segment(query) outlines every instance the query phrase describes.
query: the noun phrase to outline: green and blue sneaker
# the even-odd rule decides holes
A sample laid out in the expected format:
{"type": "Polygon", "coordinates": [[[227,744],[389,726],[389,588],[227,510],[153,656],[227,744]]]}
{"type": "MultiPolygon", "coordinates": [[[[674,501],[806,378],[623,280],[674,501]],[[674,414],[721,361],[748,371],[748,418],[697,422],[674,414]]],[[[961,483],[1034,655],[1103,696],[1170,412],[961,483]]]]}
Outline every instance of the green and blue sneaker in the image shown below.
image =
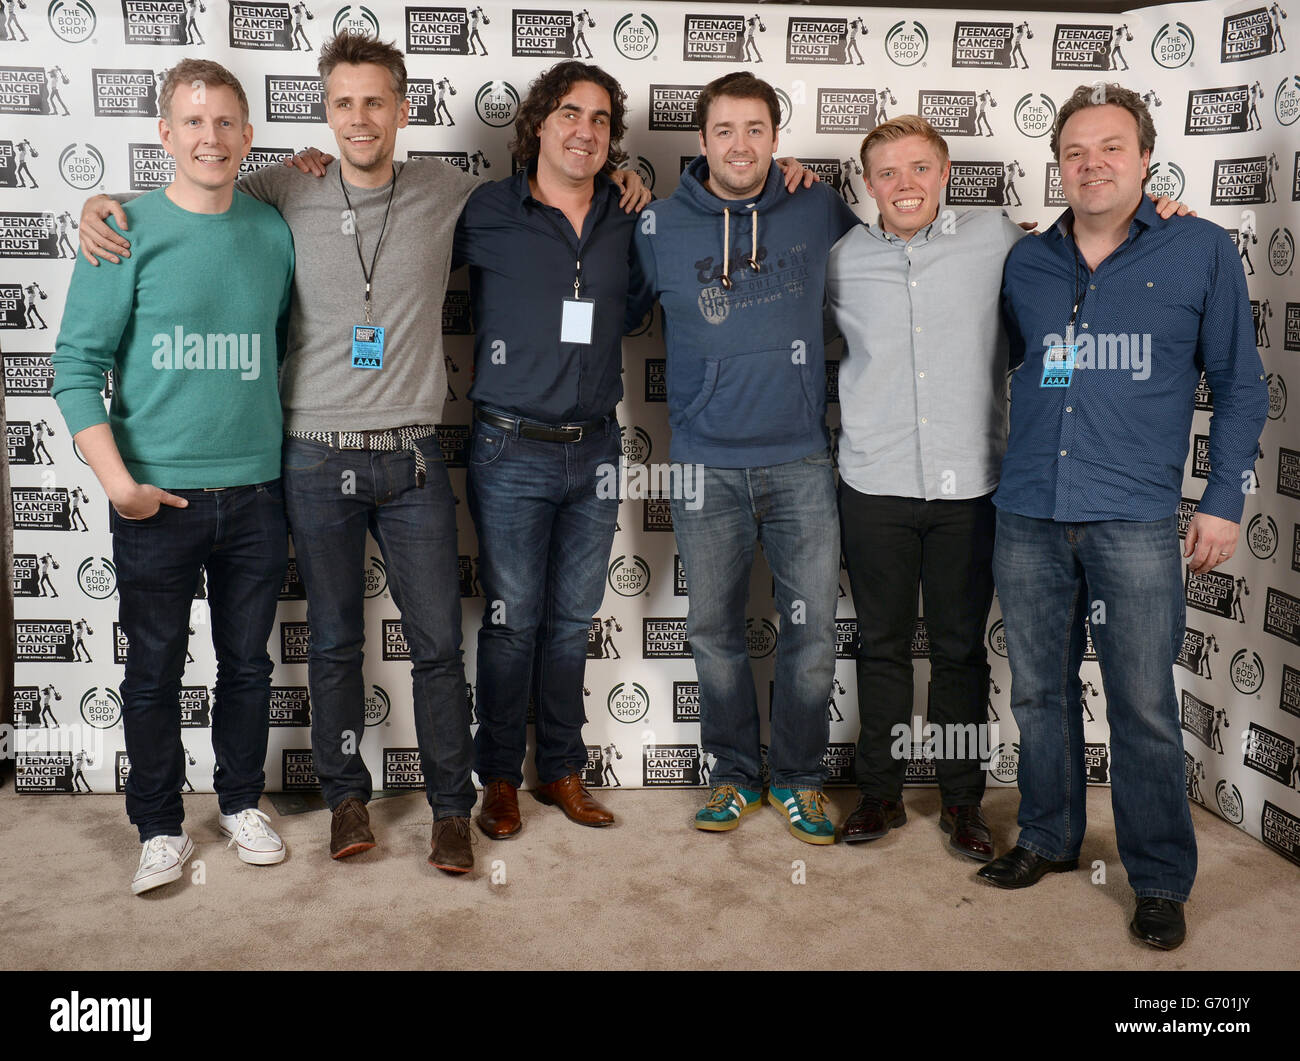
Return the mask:
{"type": "Polygon", "coordinates": [[[696,828],[708,831],[726,831],[734,829],[739,825],[741,817],[761,807],[761,791],[724,784],[713,786],[710,797],[703,808],[695,815],[694,823],[696,828]]]}
{"type": "Polygon", "coordinates": [[[795,789],[773,786],[768,790],[768,801],[787,815],[790,832],[799,839],[810,844],[833,844],[835,840],[834,827],[824,810],[826,797],[821,789],[795,789]]]}

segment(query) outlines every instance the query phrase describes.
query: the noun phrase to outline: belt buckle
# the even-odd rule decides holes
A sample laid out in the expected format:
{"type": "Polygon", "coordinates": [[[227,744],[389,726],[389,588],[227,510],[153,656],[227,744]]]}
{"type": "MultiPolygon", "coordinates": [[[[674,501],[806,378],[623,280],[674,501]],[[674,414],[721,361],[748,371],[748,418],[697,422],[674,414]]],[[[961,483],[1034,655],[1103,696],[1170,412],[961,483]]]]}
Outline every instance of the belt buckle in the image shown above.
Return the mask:
{"type": "Polygon", "coordinates": [[[584,429],[583,425],[565,425],[564,430],[577,431],[577,438],[569,441],[575,442],[582,441],[584,434],[584,429]]]}

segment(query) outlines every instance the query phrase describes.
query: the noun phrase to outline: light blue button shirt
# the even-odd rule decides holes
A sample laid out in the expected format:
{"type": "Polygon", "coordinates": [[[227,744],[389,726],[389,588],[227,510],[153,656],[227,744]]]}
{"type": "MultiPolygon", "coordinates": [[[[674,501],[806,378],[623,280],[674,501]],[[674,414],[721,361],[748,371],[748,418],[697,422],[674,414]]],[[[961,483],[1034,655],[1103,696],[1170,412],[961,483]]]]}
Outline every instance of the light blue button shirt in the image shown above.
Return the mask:
{"type": "Polygon", "coordinates": [[[839,469],[843,481],[861,493],[927,499],[968,499],[986,495],[996,488],[1007,435],[1006,375],[1009,349],[999,310],[1003,265],[1009,249],[1025,234],[1002,210],[971,210],[958,213],[946,209],[908,242],[875,226],[860,225],[841,238],[831,251],[827,277],[828,315],[846,342],[838,376],[841,414],[839,469]]]}

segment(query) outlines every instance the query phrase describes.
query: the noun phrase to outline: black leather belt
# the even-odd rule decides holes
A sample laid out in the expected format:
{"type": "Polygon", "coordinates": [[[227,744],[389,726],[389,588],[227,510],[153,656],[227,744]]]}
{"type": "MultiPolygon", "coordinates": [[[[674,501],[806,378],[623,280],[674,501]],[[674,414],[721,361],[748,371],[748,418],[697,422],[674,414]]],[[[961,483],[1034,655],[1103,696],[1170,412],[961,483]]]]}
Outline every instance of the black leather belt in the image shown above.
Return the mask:
{"type": "Polygon", "coordinates": [[[487,425],[515,433],[520,437],[535,440],[555,442],[578,442],[588,433],[604,427],[611,417],[607,416],[581,423],[558,425],[548,425],[515,417],[506,416],[476,407],[474,417],[487,425]]]}

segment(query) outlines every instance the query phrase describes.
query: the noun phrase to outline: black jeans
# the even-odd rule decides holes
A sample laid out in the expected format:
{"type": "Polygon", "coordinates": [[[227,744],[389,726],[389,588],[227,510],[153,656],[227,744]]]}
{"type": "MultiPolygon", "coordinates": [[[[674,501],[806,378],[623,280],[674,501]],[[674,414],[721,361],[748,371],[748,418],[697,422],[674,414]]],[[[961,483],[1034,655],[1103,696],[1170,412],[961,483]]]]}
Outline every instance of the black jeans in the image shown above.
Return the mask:
{"type": "Polygon", "coordinates": [[[124,735],[130,766],[125,795],[128,814],[143,842],[157,835],[179,835],[184,816],[181,796],[186,764],[178,702],[195,590],[206,568],[212,637],[217,663],[211,738],[215,756],[214,786],[222,814],[233,814],[256,805],[262,794],[268,735],[271,662],[267,650],[287,561],[287,536],[280,480],[216,491],[172,490],[190,502],[186,509],[163,505],[155,515],[139,521],[123,518],[110,508],[114,559],[118,581],[120,622],[128,644],[122,692],[124,735]]]}
{"type": "MultiPolygon", "coordinates": [[[[894,755],[896,725],[910,725],[913,705],[913,667],[911,647],[918,608],[918,583],[924,596],[931,662],[928,719],[933,726],[986,726],[989,673],[984,637],[993,592],[992,559],[996,516],[989,496],[968,500],[927,500],[862,494],[841,482],[840,495],[843,546],[859,627],[857,673],[860,725],[854,776],[863,794],[891,800],[901,800],[907,757],[894,755]]],[[[982,799],[986,779],[975,741],[967,741],[965,755],[941,754],[935,759],[939,785],[945,806],[978,804],[982,799]]]]}

